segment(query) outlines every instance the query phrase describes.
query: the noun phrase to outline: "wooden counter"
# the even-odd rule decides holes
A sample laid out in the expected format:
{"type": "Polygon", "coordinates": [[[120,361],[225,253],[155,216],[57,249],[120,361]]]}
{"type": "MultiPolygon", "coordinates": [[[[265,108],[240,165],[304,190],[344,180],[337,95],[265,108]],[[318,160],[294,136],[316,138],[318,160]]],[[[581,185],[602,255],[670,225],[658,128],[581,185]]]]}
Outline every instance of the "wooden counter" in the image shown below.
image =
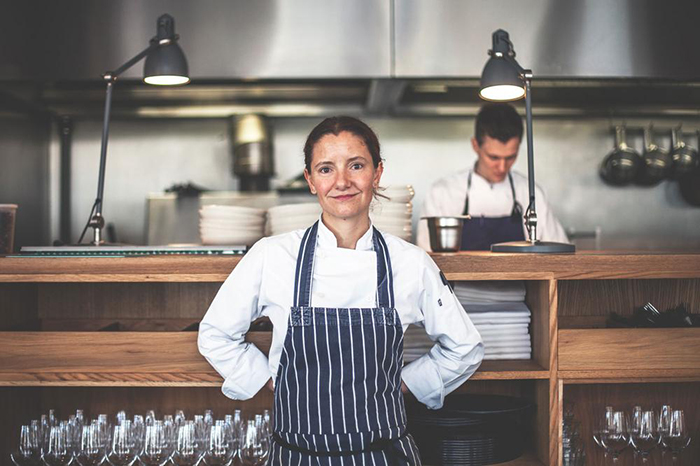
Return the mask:
{"type": "MultiPolygon", "coordinates": [[[[138,391],[140,399],[159,400],[167,407],[182,399],[181,391],[196,402],[231,407],[217,391],[222,379],[196,351],[196,332],[188,331],[200,320],[220,285],[239,261],[240,257],[169,256],[121,258],[0,258],[0,388],[23,402],[0,405],[0,416],[21,420],[37,409],[30,401],[38,396],[45,404],[63,399],[104,403],[103,397],[94,397],[91,390],[104,390],[110,397],[140,406],[132,396],[117,390],[138,391]],[[141,391],[145,388],[159,391],[160,395],[141,391]]],[[[662,382],[668,396],[682,398],[694,388],[700,389],[700,329],[601,329],[610,310],[629,317],[633,309],[651,300],[661,310],[686,302],[691,312],[700,312],[700,253],[647,253],[603,251],[567,255],[499,254],[476,252],[431,255],[450,280],[524,280],[527,287],[527,303],[532,312],[532,361],[487,361],[459,391],[515,394],[531,398],[537,405],[533,428],[533,450],[514,465],[561,464],[562,408],[566,392],[581,406],[588,406],[608,391],[598,387],[609,387],[616,397],[624,399],[626,385],[662,382]]],[[[250,332],[247,338],[266,352],[271,338],[268,332],[250,332]]],[[[262,395],[252,402],[265,406],[271,399],[262,395]]],[[[700,419],[700,408],[695,408],[695,417],[700,419]]]]}

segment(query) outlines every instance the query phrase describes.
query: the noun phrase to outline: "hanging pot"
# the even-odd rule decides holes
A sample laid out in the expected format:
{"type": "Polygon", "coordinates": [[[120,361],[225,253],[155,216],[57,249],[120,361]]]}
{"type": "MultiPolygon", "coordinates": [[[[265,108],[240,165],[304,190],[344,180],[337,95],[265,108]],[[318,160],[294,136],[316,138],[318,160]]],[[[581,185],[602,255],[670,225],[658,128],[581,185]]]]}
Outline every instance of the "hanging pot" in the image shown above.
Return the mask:
{"type": "Polygon", "coordinates": [[[611,185],[620,186],[626,185],[635,180],[638,171],[642,164],[641,158],[637,151],[627,145],[626,140],[626,128],[618,125],[615,129],[615,135],[616,143],[614,149],[606,156],[601,165],[599,173],[602,179],[607,183],[611,185]]]}
{"type": "Polygon", "coordinates": [[[682,139],[682,134],[681,127],[672,129],[672,141],[673,149],[671,155],[673,162],[671,176],[675,179],[679,179],[685,175],[691,173],[698,165],[699,161],[697,149],[686,144],[682,139]]]}
{"type": "Polygon", "coordinates": [[[679,180],[679,185],[682,196],[689,204],[700,207],[700,166],[693,171],[682,176],[679,180]]]}
{"type": "Polygon", "coordinates": [[[644,129],[644,142],[645,148],[642,157],[642,165],[637,174],[636,183],[643,186],[653,186],[658,184],[668,177],[672,168],[672,159],[667,149],[657,146],[653,140],[653,127],[651,124],[644,129]]]}

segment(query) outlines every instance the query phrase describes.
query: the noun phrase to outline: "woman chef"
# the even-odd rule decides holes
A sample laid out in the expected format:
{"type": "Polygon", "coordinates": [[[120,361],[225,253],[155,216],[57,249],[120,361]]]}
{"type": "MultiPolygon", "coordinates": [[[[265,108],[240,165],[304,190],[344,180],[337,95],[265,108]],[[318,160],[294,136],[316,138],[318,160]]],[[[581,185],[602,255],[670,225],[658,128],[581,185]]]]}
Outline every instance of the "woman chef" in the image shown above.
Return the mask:
{"type": "MultiPolygon", "coordinates": [[[[505,103],[490,103],[483,106],[476,118],[475,135],[472,139],[472,146],[478,158],[473,169],[458,172],[434,182],[426,197],[421,217],[471,215],[471,219],[464,223],[462,245],[462,250],[489,250],[492,244],[513,241],[522,241],[527,237],[523,216],[523,206],[527,206],[529,195],[527,177],[510,169],[516,160],[523,133],[523,123],[513,106],[505,103]]],[[[548,205],[541,189],[536,187],[538,222],[538,239],[545,241],[568,242],[567,236],[548,205]]],[[[420,221],[416,243],[426,250],[430,250],[427,221],[420,221]]]]}
{"type": "Polygon", "coordinates": [[[422,249],[373,228],[369,216],[370,203],[377,192],[383,169],[377,137],[365,123],[350,117],[327,118],[312,130],[305,145],[305,176],[312,193],[316,195],[323,211],[319,220],[307,229],[262,239],[249,250],[224,283],[199,326],[199,351],[225,379],[222,390],[227,397],[240,400],[251,399],[264,385],[274,385],[274,434],[268,465],[334,465],[339,464],[421,465],[416,445],[407,433],[403,394],[410,392],[421,402],[434,409],[441,407],[445,396],[460,385],[478,368],[484,353],[480,337],[436,265],[422,249]],[[436,343],[429,352],[403,368],[403,333],[410,323],[421,325],[436,343]],[[267,315],[274,327],[269,357],[243,338],[252,320],[267,315]]]}

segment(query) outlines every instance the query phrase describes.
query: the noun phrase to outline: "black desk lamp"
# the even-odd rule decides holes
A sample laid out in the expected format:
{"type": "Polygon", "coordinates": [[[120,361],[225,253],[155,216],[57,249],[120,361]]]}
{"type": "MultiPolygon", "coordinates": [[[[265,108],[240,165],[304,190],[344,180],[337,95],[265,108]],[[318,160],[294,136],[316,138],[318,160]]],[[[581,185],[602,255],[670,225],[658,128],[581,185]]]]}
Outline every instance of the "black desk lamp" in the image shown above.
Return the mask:
{"type": "Polygon", "coordinates": [[[529,240],[494,244],[490,247],[492,252],[542,253],[570,253],[575,252],[575,246],[567,243],[545,242],[537,240],[537,217],[535,203],[534,163],[531,98],[531,87],[532,71],[523,69],[515,59],[515,53],[507,32],[499,29],[493,33],[493,46],[489,53],[490,57],[482,72],[479,95],[482,99],[492,101],[510,101],[519,99],[524,96],[526,100],[526,117],[528,172],[529,203],[524,216],[526,226],[529,240]]]}
{"type": "Polygon", "coordinates": [[[86,231],[90,226],[94,231],[92,245],[98,246],[104,243],[103,232],[105,224],[102,211],[106,158],[113,85],[121,74],[145,57],[144,74],[144,80],[147,84],[156,85],[180,85],[189,83],[187,60],[177,42],[180,37],[174,33],[174,20],[172,16],[165,14],[157,19],[157,34],[151,39],[148,47],[114,71],[107,72],[102,76],[107,85],[101,146],[101,151],[97,195],[90,214],[90,218],[77,243],[81,243],[86,231]]]}

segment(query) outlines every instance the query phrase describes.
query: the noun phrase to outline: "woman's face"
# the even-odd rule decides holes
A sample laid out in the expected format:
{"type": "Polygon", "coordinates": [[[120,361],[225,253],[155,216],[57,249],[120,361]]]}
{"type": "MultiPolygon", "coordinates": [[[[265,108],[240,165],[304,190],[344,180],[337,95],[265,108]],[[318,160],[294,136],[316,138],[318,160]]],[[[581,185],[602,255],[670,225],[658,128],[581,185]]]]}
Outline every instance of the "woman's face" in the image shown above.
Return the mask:
{"type": "Polygon", "coordinates": [[[374,189],[378,186],[383,170],[382,163],[375,170],[370,152],[362,139],[349,132],[341,132],[338,136],[331,134],[324,135],[315,145],[312,153],[311,172],[305,170],[305,177],[312,193],[316,194],[325,215],[344,220],[364,219],[368,216],[370,203],[373,197],[374,189]]]}

